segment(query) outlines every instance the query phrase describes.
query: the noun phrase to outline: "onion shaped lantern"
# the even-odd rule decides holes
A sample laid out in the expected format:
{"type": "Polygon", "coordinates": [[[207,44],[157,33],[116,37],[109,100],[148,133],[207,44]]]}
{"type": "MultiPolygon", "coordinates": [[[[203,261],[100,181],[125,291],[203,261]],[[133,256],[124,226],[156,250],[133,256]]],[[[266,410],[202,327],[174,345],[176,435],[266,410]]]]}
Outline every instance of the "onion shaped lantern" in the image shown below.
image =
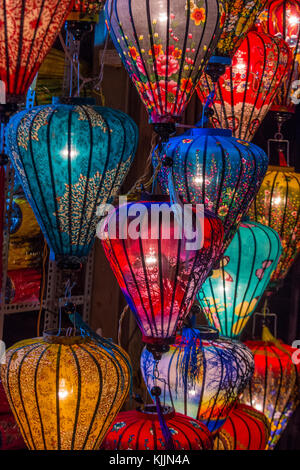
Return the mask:
{"type": "Polygon", "coordinates": [[[177,336],[176,341],[157,363],[151,353],[147,349],[143,350],[141,358],[141,371],[149,393],[153,386],[159,386],[162,391],[162,397],[167,405],[173,406],[176,412],[183,413],[204,423],[212,433],[216,433],[219,428],[224,424],[238,397],[252,376],[254,364],[252,354],[246,346],[239,342],[224,338],[219,338],[217,330],[202,326],[199,330],[184,328],[181,336],[177,336]]]}
{"type": "Polygon", "coordinates": [[[219,259],[223,240],[223,229],[221,221],[208,212],[197,213],[192,210],[191,215],[197,235],[202,232],[203,236],[202,241],[198,240],[193,245],[189,245],[188,239],[193,240],[184,233],[168,197],[150,195],[137,204],[129,202],[118,207],[110,213],[97,234],[100,236],[105,253],[130,308],[134,314],[142,334],[143,342],[147,344],[149,349],[162,352],[168,344],[172,344],[175,338],[176,330],[188,314],[198,290],[210,271],[214,262],[219,259]],[[117,225],[118,231],[114,230],[117,225]]]}
{"type": "Polygon", "coordinates": [[[289,167],[274,167],[270,166],[268,170],[257,195],[249,211],[250,218],[260,223],[268,226],[274,229],[280,235],[283,251],[277,267],[271,278],[271,285],[279,287],[300,251],[300,174],[295,172],[293,168],[289,167]]]}
{"type": "Polygon", "coordinates": [[[210,325],[218,329],[223,336],[230,337],[239,337],[252,314],[265,290],[276,267],[282,250],[280,239],[277,233],[269,227],[253,222],[243,221],[236,234],[225,252],[218,269],[215,269],[202,286],[197,296],[200,305],[210,325]]]}
{"type": "MultiPolygon", "coordinates": [[[[101,449],[108,450],[166,450],[164,439],[160,426],[159,418],[156,412],[156,407],[152,405],[146,405],[144,409],[122,412],[118,414],[104,440],[101,449]]],[[[163,412],[164,418],[171,434],[175,450],[212,450],[212,437],[206,426],[198,421],[176,412],[171,407],[164,407],[163,412]]]]}
{"type": "Polygon", "coordinates": [[[9,348],[6,353],[6,363],[1,369],[1,377],[9,402],[27,446],[31,450],[97,450],[124,401],[129,390],[130,380],[130,364],[126,353],[108,340],[95,341],[86,336],[82,336],[76,333],[68,336],[68,330],[48,330],[43,337],[22,341],[9,348]]]}
{"type": "Polygon", "coordinates": [[[265,450],[270,434],[270,425],[268,420],[263,413],[258,411],[251,407],[243,404],[237,403],[233,410],[231,412],[223,427],[220,430],[214,441],[214,450],[265,450]]]}
{"type": "MultiPolygon", "coordinates": [[[[224,227],[224,251],[230,242],[236,231],[243,216],[246,212],[259,188],[267,169],[268,158],[264,151],[255,145],[233,138],[230,130],[208,129],[199,129],[195,128],[178,137],[171,138],[168,143],[163,145],[160,155],[163,165],[158,174],[158,180],[164,193],[169,192],[168,173],[171,171],[175,189],[184,202],[202,204],[220,218],[224,227]],[[163,164],[168,159],[172,163],[171,169],[163,164]]],[[[156,168],[158,162],[156,152],[153,152],[153,164],[156,168]]]]}
{"type": "Polygon", "coordinates": [[[132,162],[137,142],[137,128],[132,119],[122,112],[88,104],[84,101],[72,99],[72,104],[58,103],[36,107],[29,111],[22,111],[11,118],[7,130],[8,150],[26,195],[55,258],[61,267],[78,267],[86,258],[93,243],[98,218],[96,214],[97,206],[110,200],[118,191],[132,162]]]}
{"type": "Polygon", "coordinates": [[[180,119],[188,102],[194,91],[203,70],[217,43],[224,20],[224,12],[222,2],[215,0],[206,2],[187,0],[173,0],[167,1],[151,0],[107,0],[105,9],[108,25],[112,40],[149,114],[149,122],[154,123],[158,133],[167,135],[175,130],[174,123],[180,119]]]}
{"type": "Polygon", "coordinates": [[[277,443],[289,420],[299,403],[299,378],[300,366],[292,361],[292,354],[298,350],[278,341],[276,344],[272,342],[262,341],[247,341],[246,344],[253,353],[255,364],[254,374],[251,380],[241,396],[241,402],[252,407],[265,414],[270,423],[271,429],[270,437],[265,450],[272,450],[277,443]]]}
{"type": "Polygon", "coordinates": [[[211,109],[215,112],[211,118],[212,127],[230,129],[235,137],[250,141],[253,137],[268,111],[274,99],[283,78],[289,69],[290,63],[290,51],[287,44],[281,39],[272,37],[266,34],[250,31],[247,35],[236,52],[232,60],[232,66],[226,68],[225,72],[214,85],[210,77],[206,74],[202,75],[197,92],[203,106],[215,85],[215,94],[211,109]]]}

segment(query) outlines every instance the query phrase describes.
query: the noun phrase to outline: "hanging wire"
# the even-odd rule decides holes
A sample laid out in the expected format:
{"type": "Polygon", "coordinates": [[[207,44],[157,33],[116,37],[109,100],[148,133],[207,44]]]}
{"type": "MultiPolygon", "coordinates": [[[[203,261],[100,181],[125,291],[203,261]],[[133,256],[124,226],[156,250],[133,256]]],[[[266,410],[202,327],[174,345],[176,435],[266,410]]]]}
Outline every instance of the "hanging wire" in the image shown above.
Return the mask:
{"type": "Polygon", "coordinates": [[[129,309],[128,303],[123,309],[123,310],[120,316],[118,326],[118,345],[121,346],[122,332],[122,324],[125,316],[129,309]]]}

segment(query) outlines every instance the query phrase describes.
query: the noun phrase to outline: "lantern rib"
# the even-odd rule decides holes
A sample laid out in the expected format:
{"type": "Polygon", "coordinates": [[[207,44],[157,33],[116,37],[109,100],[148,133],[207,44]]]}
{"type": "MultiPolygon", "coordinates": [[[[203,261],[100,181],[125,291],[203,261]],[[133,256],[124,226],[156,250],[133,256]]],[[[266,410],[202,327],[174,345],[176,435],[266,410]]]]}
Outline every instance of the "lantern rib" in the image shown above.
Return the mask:
{"type": "Polygon", "coordinates": [[[74,450],[74,448],[76,437],[77,427],[80,408],[81,400],[81,370],[78,358],[76,354],[72,345],[70,345],[70,349],[74,358],[77,370],[77,386],[78,384],[77,392],[76,409],[74,419],[73,433],[72,437],[71,446],[71,450],[74,450]]]}
{"type": "MultiPolygon", "coordinates": [[[[68,172],[68,190],[69,194],[68,203],[68,222],[69,236],[69,240],[73,239],[72,238],[72,164],[71,160],[72,150],[71,136],[72,122],[72,108],[68,113],[68,132],[67,136],[68,140],[67,139],[68,151],[68,166],[67,164],[68,172]]],[[[73,253],[73,245],[71,242],[70,247],[70,254],[72,257],[73,253]]]]}
{"type": "Polygon", "coordinates": [[[170,312],[168,326],[168,335],[170,330],[170,325],[171,319],[173,315],[173,311],[174,305],[175,295],[177,287],[177,282],[179,270],[179,266],[178,259],[180,259],[181,246],[181,242],[182,241],[178,240],[177,251],[177,260],[176,267],[174,273],[174,279],[172,297],[172,301],[170,307],[170,312]]]}
{"type": "Polygon", "coordinates": [[[37,389],[37,379],[39,366],[43,357],[45,353],[49,350],[50,346],[49,347],[44,349],[37,360],[35,371],[34,381],[35,397],[37,408],[40,423],[42,439],[43,440],[44,450],[48,450],[46,445],[44,427],[40,409],[38,396],[37,389]]]}
{"type": "Polygon", "coordinates": [[[61,350],[62,346],[58,345],[57,355],[56,366],[56,410],[57,438],[57,450],[61,450],[61,444],[60,425],[60,420],[59,399],[59,372],[60,362],[61,350]]]}

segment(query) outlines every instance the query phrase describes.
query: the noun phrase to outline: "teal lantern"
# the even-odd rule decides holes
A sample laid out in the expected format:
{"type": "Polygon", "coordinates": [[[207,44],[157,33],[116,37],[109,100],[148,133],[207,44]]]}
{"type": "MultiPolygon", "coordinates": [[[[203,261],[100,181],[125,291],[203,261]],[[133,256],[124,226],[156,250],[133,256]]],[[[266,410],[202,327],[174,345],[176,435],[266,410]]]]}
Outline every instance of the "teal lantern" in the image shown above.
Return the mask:
{"type": "Polygon", "coordinates": [[[198,300],[210,325],[215,326],[223,336],[232,338],[239,337],[241,333],[255,309],[262,295],[269,284],[270,278],[276,267],[282,251],[280,239],[277,233],[269,227],[256,222],[243,221],[221,260],[219,268],[212,271],[212,274],[208,277],[197,295],[198,300]]]}
{"type": "Polygon", "coordinates": [[[122,112],[94,105],[94,100],[73,99],[53,99],[52,105],[39,106],[18,113],[11,118],[7,130],[8,150],[29,202],[59,266],[67,268],[77,268],[86,258],[93,243],[98,218],[96,213],[98,205],[111,201],[118,192],[132,162],[136,148],[138,132],[135,124],[132,119],[122,112]]]}

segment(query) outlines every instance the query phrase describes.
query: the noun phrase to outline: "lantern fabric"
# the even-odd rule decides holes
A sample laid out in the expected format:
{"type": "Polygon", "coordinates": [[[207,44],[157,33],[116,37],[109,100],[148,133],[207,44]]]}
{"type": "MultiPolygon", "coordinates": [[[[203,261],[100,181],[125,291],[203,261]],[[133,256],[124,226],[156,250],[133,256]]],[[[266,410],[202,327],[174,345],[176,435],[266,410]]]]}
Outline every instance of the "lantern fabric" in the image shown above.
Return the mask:
{"type": "MultiPolygon", "coordinates": [[[[214,114],[211,119],[212,127],[230,129],[235,137],[249,141],[252,139],[268,111],[274,99],[282,80],[290,67],[290,51],[287,44],[281,39],[272,37],[266,34],[250,31],[247,35],[234,55],[231,66],[226,68],[225,72],[218,80],[215,86],[215,95],[212,106],[214,114]]],[[[207,74],[203,74],[200,80],[197,92],[202,104],[205,103],[214,86],[211,79],[207,74]]]]}
{"type": "Polygon", "coordinates": [[[0,13],[0,79],[5,83],[7,101],[22,101],[36,74],[42,62],[49,51],[66,18],[69,11],[72,6],[73,0],[24,0],[16,2],[15,0],[3,0],[0,13]]]}
{"type": "MultiPolygon", "coordinates": [[[[268,158],[264,151],[255,145],[233,138],[229,130],[209,129],[203,129],[195,128],[178,137],[170,138],[169,142],[164,144],[159,156],[163,163],[166,158],[172,159],[172,175],[176,191],[185,203],[195,203],[202,204],[221,219],[224,227],[224,240],[223,251],[227,247],[235,233],[243,216],[246,212],[259,188],[267,169],[268,158]]],[[[168,168],[163,165],[158,174],[158,180],[164,193],[169,192],[168,177],[168,168]]],[[[155,168],[158,163],[157,150],[153,154],[153,164],[155,168]]]]}
{"type": "Polygon", "coordinates": [[[299,379],[300,365],[293,362],[292,355],[297,349],[291,347],[282,342],[274,343],[266,341],[247,341],[246,344],[252,352],[254,357],[255,365],[254,373],[251,380],[245,389],[240,399],[242,403],[253,407],[257,410],[265,414],[270,423],[271,429],[270,437],[265,450],[272,450],[277,443],[288,422],[289,419],[299,403],[299,379]]]}
{"type": "Polygon", "coordinates": [[[294,92],[292,83],[300,79],[300,57],[299,53],[300,43],[300,0],[277,0],[271,1],[269,0],[266,7],[257,19],[257,29],[268,34],[284,39],[290,48],[292,55],[292,62],[285,76],[281,86],[276,95],[271,108],[271,111],[295,112],[295,105],[291,100],[292,96],[294,92]]]}
{"type": "Polygon", "coordinates": [[[14,417],[12,413],[6,414],[0,414],[0,450],[20,450],[27,449],[23,439],[14,417]]]}
{"type": "Polygon", "coordinates": [[[270,434],[270,424],[264,414],[247,405],[237,403],[233,410],[231,412],[223,427],[220,430],[214,441],[214,450],[264,450],[268,442],[270,434]],[[230,448],[226,445],[229,440],[230,444],[230,448]]]}
{"type": "Polygon", "coordinates": [[[170,0],[166,1],[156,0],[108,0],[105,7],[106,17],[112,40],[149,114],[149,123],[165,123],[177,121],[181,116],[188,102],[194,91],[203,70],[217,43],[224,20],[224,14],[222,2],[211,0],[207,2],[184,0],[170,0]]]}
{"type": "Polygon", "coordinates": [[[203,230],[203,246],[187,246],[187,239],[180,232],[180,225],[175,215],[171,216],[171,204],[169,199],[150,195],[148,200],[140,201],[139,204],[127,203],[115,209],[107,218],[99,234],[106,255],[130,308],[134,314],[143,336],[143,341],[152,344],[163,344],[172,342],[175,338],[176,330],[189,312],[199,288],[204,281],[213,264],[220,256],[220,251],[222,247],[223,233],[222,223],[212,214],[206,212],[199,215],[195,214],[194,220],[199,230],[203,230]],[[136,210],[141,211],[140,228],[135,239],[130,234],[130,229],[129,225],[136,210]],[[168,225],[163,216],[154,216],[164,209],[170,215],[168,225]],[[115,220],[119,232],[113,234],[115,220]],[[204,218],[203,227],[199,218],[204,218]]]}
{"type": "Polygon", "coordinates": [[[162,391],[161,398],[166,404],[175,408],[176,412],[183,413],[204,423],[212,433],[216,433],[226,420],[237,398],[252,376],[254,364],[252,355],[249,349],[241,343],[225,338],[218,338],[218,331],[201,327],[199,330],[184,328],[181,336],[176,336],[176,341],[157,363],[150,351],[144,349],[141,356],[141,371],[149,393],[154,385],[159,386],[162,391]]]}
{"type": "Polygon", "coordinates": [[[40,290],[42,278],[41,271],[34,269],[28,268],[21,269],[11,270],[7,271],[7,275],[5,297],[6,303],[16,303],[35,302],[39,302],[40,298],[40,290]]]}
{"type": "Polygon", "coordinates": [[[207,319],[209,324],[217,328],[222,336],[231,337],[239,337],[255,309],[269,282],[270,278],[276,267],[282,251],[281,243],[277,232],[256,222],[243,221],[236,234],[225,252],[218,269],[215,269],[202,286],[197,296],[198,301],[207,319]]]}
{"type": "MultiPolygon", "coordinates": [[[[118,414],[104,440],[101,448],[105,450],[166,450],[165,444],[158,417],[155,406],[146,405],[144,410],[135,410],[122,412],[118,414]]],[[[163,416],[172,436],[175,450],[208,450],[212,449],[212,440],[211,435],[206,426],[198,421],[179,413],[175,413],[173,409],[165,406],[163,416]]]]}
{"type": "Polygon", "coordinates": [[[128,393],[130,372],[127,354],[120,348],[103,339],[101,345],[88,337],[76,336],[66,336],[66,331],[51,331],[42,338],[35,338],[17,343],[6,351],[6,363],[1,369],[1,377],[9,402],[27,446],[30,450],[93,450],[98,449],[113,420],[123,403],[128,393]]]}
{"type": "Polygon", "coordinates": [[[270,166],[263,181],[258,193],[251,206],[249,212],[250,218],[270,227],[274,229],[280,236],[283,249],[283,252],[276,269],[271,278],[271,284],[274,286],[279,285],[286,276],[290,268],[300,251],[300,174],[295,172],[293,168],[285,167],[276,167],[270,166]]]}
{"type": "Polygon", "coordinates": [[[97,206],[110,200],[118,191],[132,162],[137,143],[137,128],[132,119],[122,112],[97,106],[87,105],[85,101],[72,99],[72,104],[60,103],[36,107],[29,111],[23,111],[14,115],[9,122],[7,129],[8,150],[28,200],[36,216],[42,231],[57,261],[63,265],[77,266],[85,260],[93,243],[98,218],[96,214],[97,206]]]}
{"type": "Polygon", "coordinates": [[[99,13],[103,8],[105,3],[105,0],[75,0],[74,7],[73,5],[73,10],[80,13],[87,14],[87,15],[99,13]]]}

